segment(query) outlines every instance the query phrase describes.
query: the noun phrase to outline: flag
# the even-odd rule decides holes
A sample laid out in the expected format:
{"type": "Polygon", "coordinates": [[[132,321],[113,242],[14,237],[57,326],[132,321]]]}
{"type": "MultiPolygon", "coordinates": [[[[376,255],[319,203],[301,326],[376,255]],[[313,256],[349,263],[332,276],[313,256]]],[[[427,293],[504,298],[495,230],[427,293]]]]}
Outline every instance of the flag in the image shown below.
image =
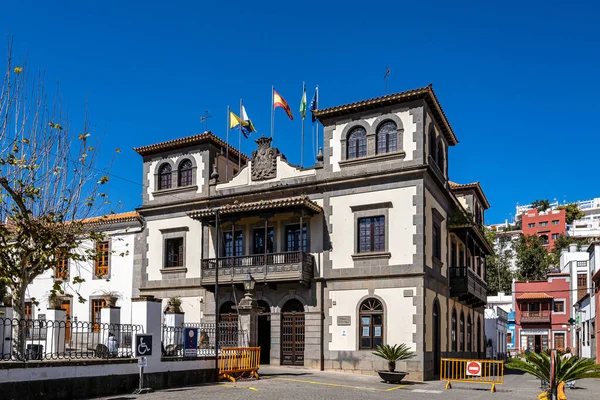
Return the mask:
{"type": "Polygon", "coordinates": [[[293,120],[293,116],[290,108],[288,104],[285,99],[278,94],[274,89],[273,92],[273,105],[274,109],[278,107],[280,107],[284,109],[288,116],[290,120],[293,120]]]}
{"type": "MultiPolygon", "coordinates": [[[[318,87],[317,87],[309,106],[310,111],[313,112],[317,110],[318,108],[318,87]]],[[[312,120],[313,124],[316,120],[316,119],[313,113],[312,120]]]]}
{"type": "Polygon", "coordinates": [[[242,106],[242,119],[230,110],[230,129],[238,129],[240,126],[240,120],[241,122],[241,130],[245,137],[248,138],[252,132],[257,132],[252,122],[248,117],[245,110],[244,106],[242,106]]]}
{"type": "Polygon", "coordinates": [[[306,110],[307,106],[306,101],[306,88],[304,84],[303,91],[303,92],[301,100],[299,112],[302,117],[302,119],[304,119],[306,115],[306,110]]]}

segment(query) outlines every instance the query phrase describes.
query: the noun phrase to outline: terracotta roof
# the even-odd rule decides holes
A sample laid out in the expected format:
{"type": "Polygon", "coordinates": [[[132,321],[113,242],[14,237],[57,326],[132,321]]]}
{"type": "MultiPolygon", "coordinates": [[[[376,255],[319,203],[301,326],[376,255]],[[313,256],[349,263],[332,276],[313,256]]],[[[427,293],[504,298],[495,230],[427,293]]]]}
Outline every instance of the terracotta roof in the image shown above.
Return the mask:
{"type": "Polygon", "coordinates": [[[138,212],[134,211],[115,214],[109,214],[102,216],[95,217],[89,218],[82,220],[83,223],[88,224],[104,224],[124,222],[136,221],[141,221],[141,217],[138,212]]]}
{"type": "Polygon", "coordinates": [[[424,99],[431,108],[431,110],[436,118],[440,123],[443,131],[450,145],[456,145],[458,141],[436,96],[431,84],[425,87],[375,98],[338,106],[313,111],[313,115],[320,120],[333,117],[350,114],[355,112],[377,108],[389,105],[397,104],[420,99],[424,99]]]}
{"type": "Polygon", "coordinates": [[[545,293],[540,293],[535,292],[531,293],[525,293],[518,297],[519,300],[536,300],[553,299],[553,296],[551,296],[545,293]]]}
{"type": "Polygon", "coordinates": [[[483,191],[479,182],[475,182],[466,184],[460,184],[453,182],[449,181],[449,185],[451,190],[458,192],[465,190],[473,189],[478,193],[486,208],[490,208],[489,202],[483,191]]]}
{"type": "Polygon", "coordinates": [[[141,147],[134,148],[134,151],[143,156],[145,155],[149,155],[165,151],[209,142],[212,143],[218,147],[226,148],[228,145],[231,156],[236,157],[241,156],[242,160],[247,161],[249,158],[232,146],[229,145],[211,132],[208,131],[201,134],[185,137],[141,147]]]}
{"type": "MultiPolygon", "coordinates": [[[[287,208],[294,208],[303,207],[314,213],[319,213],[323,211],[320,206],[305,196],[301,196],[297,197],[271,200],[264,200],[253,202],[237,202],[220,206],[219,211],[221,215],[233,214],[247,212],[259,212],[269,210],[287,208]]],[[[204,218],[215,215],[216,208],[209,208],[201,210],[194,210],[188,213],[189,216],[193,218],[204,218]]]]}

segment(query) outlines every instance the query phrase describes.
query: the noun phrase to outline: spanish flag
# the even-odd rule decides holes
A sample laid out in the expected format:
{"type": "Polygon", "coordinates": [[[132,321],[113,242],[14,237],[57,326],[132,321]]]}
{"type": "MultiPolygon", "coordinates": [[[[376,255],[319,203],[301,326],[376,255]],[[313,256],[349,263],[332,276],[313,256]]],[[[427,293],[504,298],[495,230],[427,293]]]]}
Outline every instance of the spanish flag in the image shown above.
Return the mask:
{"type": "Polygon", "coordinates": [[[278,107],[280,107],[284,109],[288,116],[290,120],[293,120],[293,116],[290,108],[288,104],[285,99],[281,96],[273,89],[273,107],[274,109],[278,107]]]}

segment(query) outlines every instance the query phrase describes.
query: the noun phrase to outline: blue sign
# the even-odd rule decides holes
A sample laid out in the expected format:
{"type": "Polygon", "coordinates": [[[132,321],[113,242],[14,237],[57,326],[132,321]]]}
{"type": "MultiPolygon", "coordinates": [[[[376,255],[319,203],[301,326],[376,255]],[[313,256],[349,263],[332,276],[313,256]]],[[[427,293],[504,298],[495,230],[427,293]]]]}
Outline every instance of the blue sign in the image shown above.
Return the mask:
{"type": "Polygon", "coordinates": [[[514,311],[508,313],[508,321],[511,322],[515,322],[515,320],[516,316],[514,311]]]}
{"type": "Polygon", "coordinates": [[[184,327],[184,357],[197,357],[198,339],[198,328],[192,328],[184,327]]]}
{"type": "Polygon", "coordinates": [[[510,323],[508,324],[507,325],[507,335],[509,335],[510,341],[507,340],[507,349],[515,349],[515,336],[516,326],[514,323],[510,323]]]}
{"type": "Polygon", "coordinates": [[[136,334],[136,357],[148,356],[152,356],[152,334],[136,334]]]}

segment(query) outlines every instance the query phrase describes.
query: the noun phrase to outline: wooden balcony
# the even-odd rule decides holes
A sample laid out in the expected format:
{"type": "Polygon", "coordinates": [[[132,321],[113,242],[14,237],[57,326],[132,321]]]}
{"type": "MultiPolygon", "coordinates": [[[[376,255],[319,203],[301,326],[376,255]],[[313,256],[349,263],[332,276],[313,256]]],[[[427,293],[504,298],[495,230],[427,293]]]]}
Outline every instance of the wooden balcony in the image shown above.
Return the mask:
{"type": "Polygon", "coordinates": [[[450,295],[457,298],[460,301],[475,308],[485,305],[487,296],[487,285],[473,270],[467,267],[449,267],[450,283],[450,295]]]}
{"type": "MultiPolygon", "coordinates": [[[[231,257],[219,257],[218,264],[219,284],[241,284],[249,272],[258,283],[266,283],[273,284],[287,282],[298,282],[309,286],[314,273],[314,257],[309,253],[297,251],[293,252],[248,255],[231,257]]],[[[201,260],[201,285],[207,287],[214,287],[216,278],[217,263],[215,258],[201,260]]]]}
{"type": "Polygon", "coordinates": [[[551,311],[522,311],[520,315],[520,323],[551,323],[551,311]]]}

